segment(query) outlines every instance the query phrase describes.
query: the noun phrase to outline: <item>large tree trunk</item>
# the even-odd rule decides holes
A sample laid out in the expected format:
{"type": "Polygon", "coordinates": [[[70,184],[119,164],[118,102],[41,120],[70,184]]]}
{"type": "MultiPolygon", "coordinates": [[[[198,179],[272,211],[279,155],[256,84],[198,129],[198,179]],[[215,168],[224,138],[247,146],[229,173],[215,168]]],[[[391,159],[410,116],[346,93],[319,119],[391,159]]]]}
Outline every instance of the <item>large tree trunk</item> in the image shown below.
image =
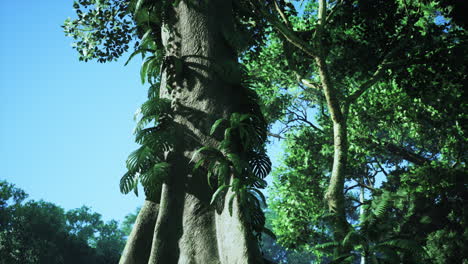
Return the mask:
{"type": "MultiPolygon", "coordinates": [[[[141,263],[162,264],[235,264],[262,263],[256,241],[242,217],[236,200],[231,215],[227,209],[227,201],[223,200],[217,208],[209,205],[213,191],[207,183],[206,174],[192,172],[193,163],[190,163],[193,153],[202,146],[216,146],[219,142],[208,134],[215,120],[228,117],[230,113],[240,111],[241,95],[237,84],[226,80],[226,75],[237,76],[232,66],[237,64],[237,55],[224,39],[224,34],[233,32],[232,8],[228,0],[208,0],[206,1],[181,1],[169,14],[168,19],[163,26],[162,37],[167,55],[179,58],[182,63],[182,71],[178,71],[177,76],[172,76],[167,67],[163,68],[161,84],[161,96],[172,100],[174,132],[177,140],[173,150],[167,155],[167,162],[171,164],[169,176],[163,185],[159,208],[153,230],[136,226],[130,237],[120,263],[125,264],[141,263]],[[144,246],[146,252],[137,254],[136,240],[140,236],[151,241],[151,250],[144,246]],[[144,235],[133,234],[144,231],[144,235]],[[219,69],[226,70],[222,74],[219,69]]],[[[154,214],[145,214],[143,209],[138,218],[152,218],[140,221],[150,223],[154,214]]]]}
{"type": "Polygon", "coordinates": [[[159,204],[152,201],[146,200],[144,204],[139,213],[130,235],[127,240],[127,242],[121,257],[120,263],[147,263],[150,255],[153,234],[156,221],[159,209],[159,204]]]}

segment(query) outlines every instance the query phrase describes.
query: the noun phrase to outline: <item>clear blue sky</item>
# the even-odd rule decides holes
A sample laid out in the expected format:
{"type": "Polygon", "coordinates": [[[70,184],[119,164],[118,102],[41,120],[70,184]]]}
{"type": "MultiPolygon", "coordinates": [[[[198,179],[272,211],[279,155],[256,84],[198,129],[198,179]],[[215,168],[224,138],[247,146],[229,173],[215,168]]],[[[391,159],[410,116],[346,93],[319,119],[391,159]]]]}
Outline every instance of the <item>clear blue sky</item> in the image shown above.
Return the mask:
{"type": "Polygon", "coordinates": [[[143,197],[137,198],[133,194],[122,195],[118,188],[120,176],[125,172],[125,162],[127,155],[137,147],[132,132],[134,127],[133,114],[146,97],[146,88],[139,81],[139,67],[141,62],[136,60],[124,67],[124,60],[105,64],[78,62],[76,51],[71,48],[72,39],[65,37],[60,26],[67,17],[74,15],[71,0],[54,0],[42,1],[24,0],[20,1],[3,1],[0,7],[0,59],[0,161],[1,169],[0,180],[5,179],[26,191],[32,199],[52,202],[68,210],[86,205],[102,215],[105,220],[115,219],[120,220],[142,203],[143,197]]]}
{"type": "Polygon", "coordinates": [[[65,37],[60,26],[67,17],[74,15],[71,0],[54,0],[42,1],[24,0],[20,1],[2,1],[0,8],[0,99],[0,161],[1,169],[0,180],[5,179],[23,189],[34,199],[43,199],[57,204],[67,209],[88,205],[95,211],[102,214],[106,220],[122,218],[142,203],[142,198],[120,194],[118,186],[120,177],[125,171],[125,161],[128,154],[137,147],[133,139],[132,130],[134,126],[133,113],[145,99],[146,88],[141,85],[139,78],[140,62],[136,61],[125,67],[122,60],[112,63],[102,64],[78,62],[76,51],[71,48],[72,39],[65,37]]]}

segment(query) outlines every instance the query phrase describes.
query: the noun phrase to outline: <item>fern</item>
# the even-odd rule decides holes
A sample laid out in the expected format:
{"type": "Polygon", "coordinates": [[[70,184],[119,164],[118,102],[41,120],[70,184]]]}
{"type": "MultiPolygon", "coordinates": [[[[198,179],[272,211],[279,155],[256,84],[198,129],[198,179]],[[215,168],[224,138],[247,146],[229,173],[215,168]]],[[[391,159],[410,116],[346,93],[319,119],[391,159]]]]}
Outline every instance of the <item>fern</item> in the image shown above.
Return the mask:
{"type": "Polygon", "coordinates": [[[374,210],[373,210],[376,216],[377,217],[381,217],[387,210],[390,206],[391,205],[390,201],[392,200],[392,197],[386,193],[382,196],[382,197],[378,204],[376,206],[374,210]]]}
{"type": "Polygon", "coordinates": [[[348,232],[348,233],[345,237],[342,242],[342,246],[345,247],[351,246],[354,247],[363,246],[365,249],[369,243],[368,239],[362,234],[359,232],[353,229],[348,232]]]}
{"type": "Polygon", "coordinates": [[[331,249],[333,249],[339,246],[340,244],[337,242],[327,242],[315,246],[313,249],[323,251],[327,251],[331,249]]]}

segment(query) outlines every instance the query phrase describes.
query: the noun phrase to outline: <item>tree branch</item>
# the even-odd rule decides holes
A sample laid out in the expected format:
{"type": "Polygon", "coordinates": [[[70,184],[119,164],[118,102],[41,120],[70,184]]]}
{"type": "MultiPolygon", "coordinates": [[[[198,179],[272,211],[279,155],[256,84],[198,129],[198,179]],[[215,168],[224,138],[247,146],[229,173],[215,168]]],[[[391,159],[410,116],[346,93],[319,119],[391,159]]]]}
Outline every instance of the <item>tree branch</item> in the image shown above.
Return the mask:
{"type": "MultiPolygon", "coordinates": [[[[373,139],[365,138],[361,138],[364,142],[375,148],[382,149],[387,151],[394,155],[395,155],[409,162],[413,163],[417,165],[423,165],[431,162],[430,161],[430,160],[413,152],[410,151],[403,147],[401,147],[393,143],[381,141],[377,143],[372,140],[373,139]]],[[[380,165],[379,162],[378,165],[380,165]]]]}
{"type": "Polygon", "coordinates": [[[276,11],[278,12],[280,16],[283,20],[284,22],[288,27],[292,29],[291,25],[289,21],[283,11],[278,4],[276,0],[274,0],[274,3],[276,11]]]}
{"type": "Polygon", "coordinates": [[[267,133],[269,137],[270,136],[278,139],[285,139],[285,138],[278,134],[273,133],[269,132],[267,133]]]}
{"type": "Polygon", "coordinates": [[[268,21],[270,23],[292,44],[302,51],[310,56],[314,57],[316,56],[315,52],[310,45],[297,36],[295,32],[276,18],[266,11],[268,8],[261,0],[257,0],[258,5],[256,5],[257,9],[268,21]]]}
{"type": "Polygon", "coordinates": [[[370,79],[363,84],[362,84],[360,88],[350,95],[346,100],[345,104],[348,105],[352,104],[355,101],[368,89],[374,85],[382,76],[384,72],[383,64],[381,63],[377,68],[375,72],[372,75],[370,79]]]}

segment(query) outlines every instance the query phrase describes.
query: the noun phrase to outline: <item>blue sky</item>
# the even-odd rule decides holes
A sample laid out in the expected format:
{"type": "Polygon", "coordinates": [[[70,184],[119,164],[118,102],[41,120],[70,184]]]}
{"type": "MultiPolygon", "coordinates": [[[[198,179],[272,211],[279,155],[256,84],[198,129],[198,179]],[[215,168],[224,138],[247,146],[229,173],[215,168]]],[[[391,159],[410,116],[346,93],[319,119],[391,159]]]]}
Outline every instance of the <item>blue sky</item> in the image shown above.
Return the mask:
{"type": "MultiPolygon", "coordinates": [[[[2,37],[0,44],[0,162],[2,170],[0,180],[7,180],[28,193],[32,199],[52,202],[68,210],[86,205],[102,215],[107,220],[113,219],[120,220],[142,203],[143,199],[132,194],[126,195],[121,194],[118,187],[120,177],[125,171],[126,156],[137,147],[132,132],[134,126],[133,115],[146,96],[146,88],[140,83],[139,74],[140,62],[136,60],[124,67],[124,59],[112,63],[78,62],[76,51],[71,48],[72,39],[65,37],[60,26],[66,18],[74,15],[71,0],[54,0],[42,1],[24,0],[20,1],[3,1],[0,10],[0,33],[2,37]]],[[[278,145],[269,150],[277,153],[278,145]]]]}
{"type": "Polygon", "coordinates": [[[3,1],[0,10],[0,32],[2,40],[0,44],[0,162],[2,170],[0,178],[15,184],[26,191],[32,199],[43,199],[57,204],[67,209],[88,205],[107,219],[121,219],[142,203],[142,198],[120,194],[118,186],[120,177],[125,171],[125,161],[128,154],[137,147],[133,139],[132,130],[134,126],[133,115],[138,106],[145,100],[146,88],[141,85],[139,77],[140,62],[135,61],[124,68],[124,60],[105,64],[78,62],[76,51],[71,48],[72,40],[64,36],[60,26],[68,16],[73,16],[72,1],[67,0],[25,1],[3,1]]]}

